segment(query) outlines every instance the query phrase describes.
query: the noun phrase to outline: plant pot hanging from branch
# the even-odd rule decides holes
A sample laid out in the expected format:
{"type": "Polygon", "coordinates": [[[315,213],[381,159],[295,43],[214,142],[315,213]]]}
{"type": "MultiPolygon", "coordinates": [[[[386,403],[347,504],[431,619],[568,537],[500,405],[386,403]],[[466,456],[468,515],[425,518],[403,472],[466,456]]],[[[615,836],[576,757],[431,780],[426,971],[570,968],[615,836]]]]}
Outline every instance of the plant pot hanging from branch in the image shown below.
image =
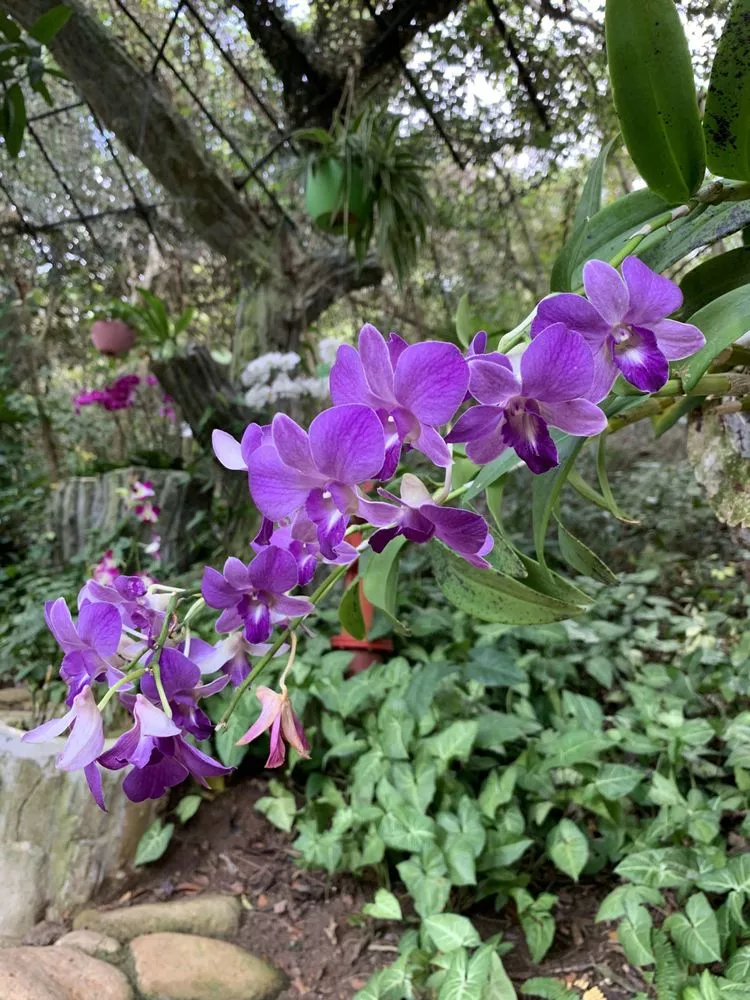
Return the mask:
{"type": "Polygon", "coordinates": [[[307,171],[305,190],[306,207],[312,221],[321,229],[334,235],[355,235],[362,230],[372,213],[372,199],[366,196],[362,170],[358,165],[350,165],[348,170],[340,161],[331,157],[310,160],[307,171]]]}
{"type": "Polygon", "coordinates": [[[118,356],[126,353],[134,345],[136,338],[136,333],[128,324],[118,319],[111,319],[107,320],[98,320],[93,323],[90,336],[93,344],[101,353],[110,356],[118,356]]]}

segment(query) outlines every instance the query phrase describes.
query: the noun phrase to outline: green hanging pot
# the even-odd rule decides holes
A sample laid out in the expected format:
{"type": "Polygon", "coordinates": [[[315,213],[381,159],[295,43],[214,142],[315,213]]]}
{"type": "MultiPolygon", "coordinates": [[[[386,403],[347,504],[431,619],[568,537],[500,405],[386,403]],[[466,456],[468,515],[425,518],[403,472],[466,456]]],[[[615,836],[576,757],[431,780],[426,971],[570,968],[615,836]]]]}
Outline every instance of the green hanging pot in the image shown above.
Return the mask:
{"type": "Polygon", "coordinates": [[[338,159],[327,158],[311,162],[308,168],[306,179],[305,198],[307,210],[314,223],[321,229],[335,235],[354,235],[363,227],[372,211],[372,199],[365,197],[363,176],[360,167],[352,166],[350,170],[348,192],[346,188],[346,175],[344,166],[338,159]]]}

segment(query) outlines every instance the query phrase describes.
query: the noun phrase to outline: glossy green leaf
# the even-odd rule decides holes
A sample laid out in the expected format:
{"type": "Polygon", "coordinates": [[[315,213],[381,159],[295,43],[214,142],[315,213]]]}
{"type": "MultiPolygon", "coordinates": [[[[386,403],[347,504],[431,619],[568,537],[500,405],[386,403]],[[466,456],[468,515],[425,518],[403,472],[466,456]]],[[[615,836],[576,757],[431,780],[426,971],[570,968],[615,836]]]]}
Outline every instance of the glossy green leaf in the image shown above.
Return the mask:
{"type": "Polygon", "coordinates": [[[652,269],[661,273],[684,258],[695,249],[710,246],[743,229],[750,223],[750,200],[738,201],[729,201],[717,204],[678,220],[669,227],[663,229],[644,240],[638,249],[637,256],[652,269]]]}
{"type": "Polygon", "coordinates": [[[581,614],[584,609],[581,605],[556,599],[531,588],[516,580],[491,570],[483,570],[473,567],[440,543],[433,541],[431,547],[433,572],[441,590],[448,600],[457,607],[484,621],[515,625],[541,624],[564,620],[581,614]]]}
{"type": "Polygon", "coordinates": [[[750,247],[743,246],[729,251],[708,257],[691,270],[682,278],[680,285],[684,298],[682,314],[688,317],[717,298],[734,289],[750,282],[750,247]]]}
{"type": "Polygon", "coordinates": [[[343,628],[354,638],[360,640],[364,639],[366,635],[366,627],[363,615],[360,598],[360,578],[356,578],[346,587],[339,606],[339,619],[343,628]]]}
{"type": "Polygon", "coordinates": [[[659,438],[676,424],[681,418],[702,405],[706,397],[694,396],[686,396],[677,400],[666,410],[651,420],[654,438],[659,438]]]}
{"type": "Polygon", "coordinates": [[[705,106],[703,126],[705,135],[708,168],[716,175],[741,180],[750,180],[750,35],[747,27],[750,22],[750,0],[734,0],[731,7],[714,59],[705,106]]]}
{"type": "Polygon", "coordinates": [[[406,542],[405,537],[397,537],[390,542],[381,553],[369,552],[361,570],[361,575],[365,597],[376,607],[382,610],[401,631],[406,630],[396,617],[397,602],[398,565],[401,552],[406,542]]]}
{"type": "Polygon", "coordinates": [[[147,829],[141,837],[138,844],[134,861],[136,866],[147,864],[159,860],[164,854],[171,840],[175,827],[173,823],[165,823],[160,819],[156,819],[147,829]]]}
{"type": "Polygon", "coordinates": [[[482,467],[471,486],[464,495],[465,501],[470,501],[482,493],[490,486],[506,474],[520,468],[524,463],[518,457],[512,449],[508,449],[496,459],[482,467]]]}
{"type": "Polygon", "coordinates": [[[42,45],[48,45],[69,20],[73,12],[71,8],[61,3],[47,11],[38,18],[28,30],[29,35],[42,45]]]}
{"type": "Polygon", "coordinates": [[[607,435],[603,434],[598,438],[597,459],[597,474],[602,495],[607,503],[608,508],[618,520],[628,523],[636,524],[640,522],[625,513],[619,506],[615,498],[610,485],[606,465],[606,449],[607,435]]]}
{"type": "Polygon", "coordinates": [[[534,476],[532,487],[532,532],[537,559],[540,565],[546,570],[544,547],[549,523],[568,475],[587,439],[568,438],[558,446],[560,464],[543,474],[534,476]]]}
{"type": "Polygon", "coordinates": [[[682,912],[674,914],[665,922],[670,935],[684,958],[691,962],[705,964],[721,961],[721,949],[718,925],[716,915],[703,892],[691,896],[682,912]]]}
{"type": "Polygon", "coordinates": [[[625,916],[618,926],[617,933],[618,940],[622,946],[629,961],[634,965],[639,967],[653,964],[654,956],[651,947],[651,931],[653,925],[651,915],[645,907],[639,905],[632,909],[629,915],[625,916]]]}
{"type": "Polygon", "coordinates": [[[398,873],[414,902],[414,906],[418,915],[425,918],[443,911],[447,903],[450,895],[451,883],[445,876],[447,868],[444,864],[441,870],[435,871],[426,871],[416,858],[412,858],[397,865],[398,873]]]}
{"type": "Polygon", "coordinates": [[[593,163],[588,175],[573,219],[572,230],[556,258],[551,272],[550,285],[551,291],[564,291],[569,290],[568,282],[574,266],[580,259],[586,231],[589,221],[601,209],[602,188],[604,173],[608,156],[617,138],[615,136],[606,143],[593,163]]]}
{"type": "Polygon", "coordinates": [[[611,801],[615,801],[629,794],[643,779],[644,775],[642,771],[628,765],[615,763],[603,765],[595,780],[596,789],[605,798],[611,801]]]}
{"type": "Polygon", "coordinates": [[[517,1000],[517,994],[499,956],[494,951],[491,957],[490,968],[487,980],[481,996],[481,1000],[517,1000]]]}
{"type": "Polygon", "coordinates": [[[402,913],[399,901],[394,894],[383,888],[379,888],[376,892],[374,900],[372,903],[365,904],[362,909],[363,914],[378,919],[397,921],[402,920],[402,913]]]}
{"type": "Polygon", "coordinates": [[[22,147],[27,121],[25,101],[22,89],[18,83],[13,83],[5,92],[3,111],[3,118],[4,124],[3,131],[7,153],[12,158],[17,158],[22,147]]]}
{"type": "Polygon", "coordinates": [[[588,839],[573,821],[563,818],[549,833],[546,844],[547,854],[558,869],[576,881],[580,875],[589,857],[588,839]]]}
{"type": "Polygon", "coordinates": [[[663,199],[648,189],[639,189],[604,207],[591,217],[582,232],[574,252],[570,252],[566,260],[566,267],[564,271],[559,266],[555,273],[554,291],[571,291],[580,286],[583,263],[590,258],[607,259],[613,256],[629,238],[647,222],[664,213],[670,207],[663,199]]]}
{"type": "Polygon", "coordinates": [[[691,316],[689,320],[701,330],[706,338],[706,344],[700,351],[684,361],[676,363],[675,367],[681,376],[686,389],[691,390],[707,370],[716,356],[750,330],[750,284],[746,284],[723,295],[691,316]]]}
{"type": "Polygon", "coordinates": [[[626,146],[638,170],[651,189],[669,202],[685,202],[700,187],[705,171],[705,146],[699,113],[690,53],[674,0],[606,0],[605,23],[608,64],[615,106],[626,146]]]}
{"type": "Polygon", "coordinates": [[[560,553],[565,562],[579,573],[605,583],[612,583],[617,581],[617,577],[596,553],[595,553],[569,531],[558,518],[556,518],[560,553]]]}
{"type": "Polygon", "coordinates": [[[470,920],[466,917],[456,914],[438,914],[427,917],[422,923],[422,930],[438,951],[447,952],[463,947],[476,947],[481,943],[478,933],[470,920]]]}
{"type": "Polygon", "coordinates": [[[185,823],[195,815],[203,800],[200,794],[189,794],[184,796],[178,803],[174,811],[181,823],[185,823]]]}

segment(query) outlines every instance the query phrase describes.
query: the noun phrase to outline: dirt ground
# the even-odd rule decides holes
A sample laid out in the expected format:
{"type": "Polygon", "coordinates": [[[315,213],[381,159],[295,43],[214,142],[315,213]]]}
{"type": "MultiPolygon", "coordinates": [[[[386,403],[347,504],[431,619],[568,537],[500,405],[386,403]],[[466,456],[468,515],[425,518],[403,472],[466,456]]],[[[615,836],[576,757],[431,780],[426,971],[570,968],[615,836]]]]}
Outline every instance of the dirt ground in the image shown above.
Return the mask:
{"type": "MultiPolygon", "coordinates": [[[[360,918],[361,906],[372,899],[375,884],[299,868],[290,836],[274,828],[252,805],[265,791],[265,782],[254,777],[232,786],[212,802],[203,803],[195,818],[178,829],[164,859],[105,889],[97,902],[104,906],[174,899],[205,891],[228,892],[239,896],[246,908],[237,942],[285,971],[290,983],[281,1000],[297,1000],[301,997],[349,1000],[373,972],[395,958],[400,927],[360,918]]],[[[509,911],[496,917],[489,912],[474,914],[483,937],[499,932],[516,946],[504,959],[509,974],[519,984],[532,976],[550,975],[564,980],[588,1000],[628,1000],[644,985],[605,926],[592,924],[599,900],[607,889],[583,884],[575,888],[539,884],[538,890],[558,892],[561,899],[556,911],[558,929],[555,943],[543,966],[531,965],[520,930],[509,911]]]]}

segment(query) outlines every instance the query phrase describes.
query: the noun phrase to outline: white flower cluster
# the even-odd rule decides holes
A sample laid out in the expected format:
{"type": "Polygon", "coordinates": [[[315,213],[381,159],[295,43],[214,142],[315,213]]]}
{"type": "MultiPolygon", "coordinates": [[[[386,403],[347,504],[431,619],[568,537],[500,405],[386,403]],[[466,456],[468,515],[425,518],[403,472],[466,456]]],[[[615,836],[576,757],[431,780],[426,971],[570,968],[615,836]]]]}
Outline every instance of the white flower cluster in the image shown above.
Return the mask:
{"type": "MultiPolygon", "coordinates": [[[[244,398],[246,404],[252,408],[261,409],[286,400],[309,398],[324,401],[328,395],[328,378],[303,375],[294,378],[291,374],[301,361],[300,356],[294,352],[270,352],[251,361],[246,367],[241,376],[242,384],[248,388],[244,398]]],[[[319,346],[322,362],[327,365],[332,363],[338,343],[330,337],[320,342],[319,346]]]]}

